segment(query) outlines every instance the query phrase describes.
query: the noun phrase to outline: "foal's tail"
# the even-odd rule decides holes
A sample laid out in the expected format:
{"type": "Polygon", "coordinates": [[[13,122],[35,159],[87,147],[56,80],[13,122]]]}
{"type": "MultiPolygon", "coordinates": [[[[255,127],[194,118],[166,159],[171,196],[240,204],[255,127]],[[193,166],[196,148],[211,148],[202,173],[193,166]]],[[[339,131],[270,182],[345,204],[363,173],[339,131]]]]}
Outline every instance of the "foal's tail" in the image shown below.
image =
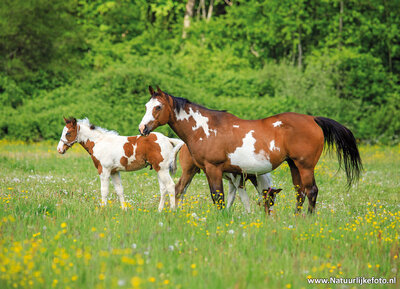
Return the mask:
{"type": "Polygon", "coordinates": [[[360,156],[355,139],[352,132],[347,128],[334,120],[328,118],[320,117],[315,117],[314,119],[317,124],[322,128],[324,136],[324,141],[329,151],[335,144],[339,163],[339,169],[341,168],[343,163],[347,178],[347,184],[349,188],[353,182],[359,179],[361,172],[363,168],[360,156]]]}
{"type": "Polygon", "coordinates": [[[173,138],[169,138],[170,143],[174,146],[170,158],[169,171],[171,175],[174,175],[176,173],[177,167],[177,155],[184,143],[182,140],[173,138]]]}

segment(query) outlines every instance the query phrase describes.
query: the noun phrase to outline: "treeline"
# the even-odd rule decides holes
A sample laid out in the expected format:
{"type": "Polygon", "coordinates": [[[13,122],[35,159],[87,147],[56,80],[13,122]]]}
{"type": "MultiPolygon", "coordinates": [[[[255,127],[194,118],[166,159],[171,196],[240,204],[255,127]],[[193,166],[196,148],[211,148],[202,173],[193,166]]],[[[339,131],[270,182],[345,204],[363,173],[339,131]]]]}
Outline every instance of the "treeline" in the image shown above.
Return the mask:
{"type": "MultiPolygon", "coordinates": [[[[89,117],[93,123],[126,134],[136,134],[138,124],[144,112],[144,106],[149,96],[147,90],[148,85],[156,85],[176,96],[185,97],[214,109],[225,109],[244,118],[259,118],[285,111],[293,111],[333,118],[351,128],[359,139],[368,142],[399,143],[400,122],[400,0],[315,0],[311,1],[271,0],[260,1],[248,0],[118,0],[114,1],[92,0],[2,0],[0,6],[0,138],[32,140],[58,139],[63,125],[62,116],[89,117]]],[[[168,134],[173,133],[165,127],[160,130],[168,134]]]]}

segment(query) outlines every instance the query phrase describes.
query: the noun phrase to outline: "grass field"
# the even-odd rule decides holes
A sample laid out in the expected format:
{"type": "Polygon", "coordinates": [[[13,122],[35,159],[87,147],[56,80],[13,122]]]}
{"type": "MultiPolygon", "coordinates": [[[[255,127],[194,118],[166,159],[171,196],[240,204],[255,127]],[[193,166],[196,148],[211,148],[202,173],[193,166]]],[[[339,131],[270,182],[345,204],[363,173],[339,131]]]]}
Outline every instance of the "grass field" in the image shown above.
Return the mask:
{"type": "MultiPolygon", "coordinates": [[[[336,173],[338,167],[336,157],[324,156],[317,166],[316,177],[320,192],[317,203],[317,214],[294,216],[295,196],[287,164],[283,165],[273,173],[274,183],[284,191],[278,195],[273,216],[267,218],[256,202],[256,194],[252,185],[247,183],[253,214],[246,214],[240,201],[236,200],[233,210],[221,212],[213,207],[204,175],[197,175],[189,188],[185,203],[176,211],[157,212],[159,196],[157,180],[154,171],[145,170],[122,174],[123,184],[129,205],[128,212],[123,212],[112,189],[108,207],[100,208],[100,182],[90,157],[77,145],[61,156],[56,151],[56,143],[27,144],[0,140],[0,288],[262,288],[359,288],[361,285],[309,285],[307,278],[344,277],[399,277],[400,227],[400,147],[360,147],[365,170],[359,183],[346,192],[344,172],[336,173]]],[[[399,288],[400,280],[394,285],[386,285],[381,288],[399,288]]],[[[365,288],[377,288],[377,285],[364,285],[365,288]]],[[[181,175],[179,170],[174,180],[181,175]]],[[[304,213],[308,205],[306,200],[304,213]]]]}

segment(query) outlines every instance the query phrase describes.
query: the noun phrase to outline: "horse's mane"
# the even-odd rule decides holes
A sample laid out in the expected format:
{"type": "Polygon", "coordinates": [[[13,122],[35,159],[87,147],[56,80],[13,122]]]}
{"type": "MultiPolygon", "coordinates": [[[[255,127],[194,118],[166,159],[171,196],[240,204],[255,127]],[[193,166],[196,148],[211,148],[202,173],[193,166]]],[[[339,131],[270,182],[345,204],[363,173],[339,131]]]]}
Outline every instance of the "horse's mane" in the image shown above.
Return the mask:
{"type": "Polygon", "coordinates": [[[177,110],[178,114],[182,108],[183,109],[187,104],[190,104],[198,107],[205,110],[212,112],[226,112],[226,110],[216,110],[208,108],[196,103],[190,101],[185,98],[177,97],[174,96],[164,92],[164,93],[172,98],[173,102],[173,107],[177,110]]]}
{"type": "Polygon", "coordinates": [[[119,135],[118,132],[117,132],[113,130],[108,130],[94,125],[90,123],[89,119],[87,118],[83,118],[85,119],[78,120],[78,122],[77,123],[82,126],[82,125],[87,127],[91,129],[89,130],[94,130],[103,134],[118,135],[119,135]]]}

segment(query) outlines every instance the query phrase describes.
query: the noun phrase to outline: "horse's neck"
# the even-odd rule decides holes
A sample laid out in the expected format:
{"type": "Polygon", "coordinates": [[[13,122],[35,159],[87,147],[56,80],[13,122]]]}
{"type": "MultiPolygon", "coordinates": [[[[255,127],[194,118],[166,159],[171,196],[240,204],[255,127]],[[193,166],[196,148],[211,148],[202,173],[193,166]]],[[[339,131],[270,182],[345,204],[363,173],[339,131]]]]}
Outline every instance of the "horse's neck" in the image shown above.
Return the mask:
{"type": "Polygon", "coordinates": [[[77,137],[77,143],[78,141],[87,152],[91,155],[93,154],[93,149],[94,145],[100,141],[102,137],[102,134],[85,126],[80,126],[80,128],[77,137]]]}
{"type": "Polygon", "coordinates": [[[189,143],[192,139],[191,137],[193,134],[193,128],[203,130],[206,135],[210,135],[210,129],[209,125],[214,122],[212,120],[213,116],[210,111],[194,104],[187,104],[179,110],[179,114],[175,108],[173,111],[173,116],[169,123],[170,126],[174,131],[185,143],[189,143]],[[193,127],[193,121],[195,122],[193,127]]]}

